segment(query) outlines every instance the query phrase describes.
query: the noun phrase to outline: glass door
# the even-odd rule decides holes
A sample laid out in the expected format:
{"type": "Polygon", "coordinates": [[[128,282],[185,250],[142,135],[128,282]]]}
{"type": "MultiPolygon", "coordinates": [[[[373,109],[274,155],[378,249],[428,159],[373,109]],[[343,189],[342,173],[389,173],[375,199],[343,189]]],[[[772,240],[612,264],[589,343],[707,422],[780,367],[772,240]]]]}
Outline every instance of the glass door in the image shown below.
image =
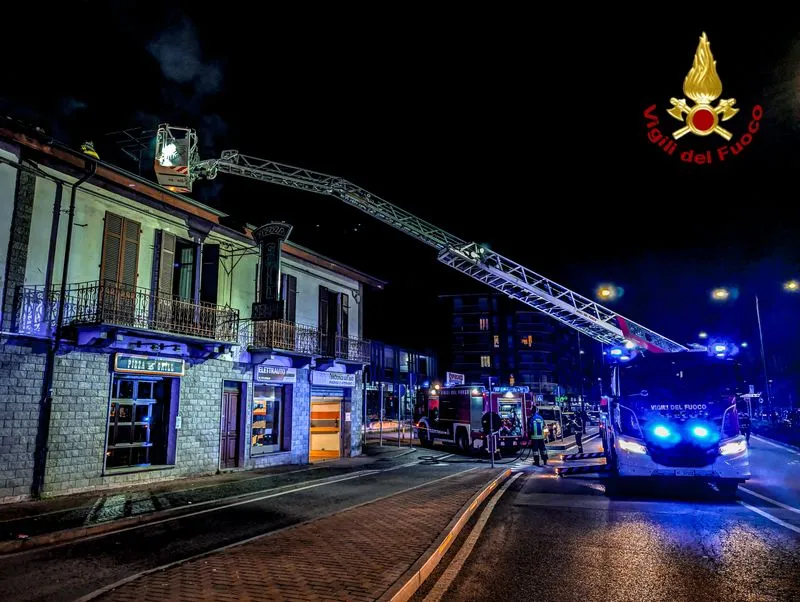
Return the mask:
{"type": "Polygon", "coordinates": [[[112,387],[112,396],[109,413],[106,455],[106,468],[139,467],[149,466],[151,462],[150,454],[152,445],[151,435],[153,408],[156,403],[155,394],[155,385],[160,379],[142,379],[119,377],[115,376],[112,387]]]}

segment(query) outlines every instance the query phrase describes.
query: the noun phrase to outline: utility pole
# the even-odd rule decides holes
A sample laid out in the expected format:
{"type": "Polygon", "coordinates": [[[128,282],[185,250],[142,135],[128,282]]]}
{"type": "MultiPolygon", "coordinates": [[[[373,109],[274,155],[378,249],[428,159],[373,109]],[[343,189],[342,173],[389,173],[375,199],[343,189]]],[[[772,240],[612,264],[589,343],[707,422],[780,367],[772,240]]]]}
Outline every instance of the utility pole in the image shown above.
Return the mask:
{"type": "Polygon", "coordinates": [[[761,318],[760,313],[759,300],[757,295],[755,295],[755,302],[759,334],[761,355],[764,375],[765,387],[767,398],[768,410],[771,417],[772,413],[772,401],[770,387],[767,372],[767,367],[764,342],[761,318]]]}

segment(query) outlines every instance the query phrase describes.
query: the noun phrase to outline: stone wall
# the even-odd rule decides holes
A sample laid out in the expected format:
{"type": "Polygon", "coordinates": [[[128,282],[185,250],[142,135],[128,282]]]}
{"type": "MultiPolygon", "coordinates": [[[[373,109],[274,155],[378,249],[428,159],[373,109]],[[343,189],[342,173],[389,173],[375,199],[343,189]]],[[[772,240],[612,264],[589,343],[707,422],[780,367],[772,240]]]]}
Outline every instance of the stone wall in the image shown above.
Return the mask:
{"type": "Polygon", "coordinates": [[[363,374],[361,370],[356,373],[356,386],[352,389],[351,400],[351,456],[359,456],[362,452],[362,432],[363,394],[364,394],[363,379],[363,374]]]}
{"type": "MultiPolygon", "coordinates": [[[[110,392],[112,351],[63,346],[56,360],[53,384],[53,401],[44,495],[52,496],[215,473],[219,468],[221,412],[223,381],[246,382],[247,394],[243,410],[246,414],[244,440],[246,444],[243,469],[293,463],[308,464],[310,405],[309,370],[297,370],[297,383],[293,385],[291,411],[291,449],[275,453],[251,456],[249,447],[253,388],[251,365],[216,359],[187,363],[186,374],[181,380],[178,414],[182,423],[177,436],[175,467],[103,474],[110,392]]],[[[47,342],[27,343],[17,339],[1,339],[0,347],[0,503],[29,498],[32,481],[40,399],[45,369],[47,342]]],[[[353,391],[352,434],[353,455],[360,453],[360,386],[353,391]]]]}
{"type": "Polygon", "coordinates": [[[11,227],[9,245],[8,249],[0,249],[0,253],[7,253],[5,287],[2,311],[2,330],[11,331],[14,313],[15,297],[19,287],[25,283],[25,272],[26,268],[35,190],[36,177],[28,171],[19,170],[18,173],[15,203],[11,227]]]}
{"type": "Polygon", "coordinates": [[[44,349],[36,350],[30,345],[19,344],[7,339],[0,339],[0,503],[22,500],[29,497],[32,482],[40,400],[43,382],[45,359],[44,349]]]}

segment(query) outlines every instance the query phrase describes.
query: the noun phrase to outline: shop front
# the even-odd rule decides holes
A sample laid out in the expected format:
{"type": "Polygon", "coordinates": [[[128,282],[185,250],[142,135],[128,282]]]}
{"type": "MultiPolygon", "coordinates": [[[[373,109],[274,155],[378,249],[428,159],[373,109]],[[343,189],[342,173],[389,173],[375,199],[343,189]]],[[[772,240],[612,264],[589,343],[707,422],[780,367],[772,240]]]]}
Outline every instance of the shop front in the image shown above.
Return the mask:
{"type": "Polygon", "coordinates": [[[352,392],[356,384],[356,375],[339,372],[332,372],[311,370],[311,397],[309,439],[309,457],[311,462],[332,459],[351,455],[351,418],[352,392]]]}
{"type": "Polygon", "coordinates": [[[293,389],[297,379],[297,369],[290,367],[263,364],[255,367],[251,422],[250,453],[252,457],[290,449],[290,405],[293,389]]]}
{"type": "Polygon", "coordinates": [[[114,357],[107,429],[105,457],[105,474],[127,469],[175,465],[176,429],[180,428],[177,418],[179,402],[180,380],[185,374],[184,359],[116,353],[114,357]]]}

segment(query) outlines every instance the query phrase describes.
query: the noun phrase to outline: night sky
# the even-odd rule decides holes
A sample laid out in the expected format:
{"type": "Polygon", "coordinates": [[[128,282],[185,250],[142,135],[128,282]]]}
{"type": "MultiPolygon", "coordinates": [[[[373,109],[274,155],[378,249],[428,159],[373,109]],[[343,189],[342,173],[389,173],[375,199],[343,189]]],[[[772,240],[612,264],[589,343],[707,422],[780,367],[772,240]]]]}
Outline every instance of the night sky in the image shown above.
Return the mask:
{"type": "MultiPolygon", "coordinates": [[[[101,156],[135,172],[136,164],[119,159],[105,132],[138,126],[152,128],[161,122],[197,128],[204,159],[228,149],[342,176],[466,239],[487,242],[495,250],[588,296],[603,281],[625,288],[614,309],[678,341],[692,340],[703,329],[756,343],[753,294],[761,295],[768,346],[785,361],[796,361],[800,296],[783,293],[781,282],[800,275],[796,203],[800,101],[800,39],[788,13],[763,21],[743,15],[730,27],[716,17],[693,24],[683,9],[671,17],[664,11],[637,19],[608,14],[586,17],[587,26],[525,14],[379,10],[350,14],[288,13],[271,3],[249,11],[236,2],[210,11],[197,2],[184,9],[172,2],[147,10],[128,2],[79,3],[77,8],[19,17],[20,27],[3,27],[16,40],[15,53],[6,55],[0,89],[0,111],[41,125],[56,138],[73,145],[92,138],[101,156]],[[681,138],[677,155],[669,156],[648,141],[644,110],[654,103],[665,134],[682,126],[666,114],[670,97],[684,97],[682,87],[702,31],[707,32],[726,98],[735,98],[740,114],[724,124],[738,138],[745,133],[754,104],[766,110],[758,131],[740,155],[706,165],[682,164],[679,151],[715,149],[725,143],[719,136],[681,138]],[[710,303],[708,291],[719,284],[738,288],[738,299],[724,307],[710,303]]],[[[385,291],[367,296],[366,335],[421,348],[437,345],[436,295],[480,289],[436,263],[434,251],[333,200],[222,175],[216,181],[196,184],[195,198],[254,223],[282,219],[294,224],[293,240],[389,281],[385,291]]]]}

